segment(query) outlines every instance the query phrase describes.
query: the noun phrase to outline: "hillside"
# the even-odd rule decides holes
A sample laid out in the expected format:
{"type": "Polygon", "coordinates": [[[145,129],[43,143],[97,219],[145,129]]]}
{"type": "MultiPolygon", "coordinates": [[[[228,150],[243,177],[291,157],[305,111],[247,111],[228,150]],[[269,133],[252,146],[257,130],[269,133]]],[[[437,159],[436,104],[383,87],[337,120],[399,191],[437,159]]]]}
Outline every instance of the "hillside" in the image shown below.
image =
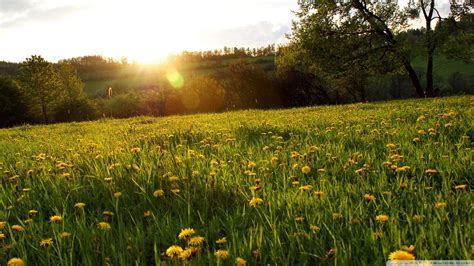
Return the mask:
{"type": "Polygon", "coordinates": [[[325,263],[343,265],[383,265],[392,252],[402,249],[399,253],[419,259],[473,259],[472,226],[473,179],[472,146],[474,135],[472,97],[456,97],[264,111],[251,110],[234,112],[157,118],[143,117],[121,120],[102,120],[91,122],[19,127],[0,130],[0,169],[3,173],[0,189],[0,264],[5,265],[8,258],[19,257],[30,264],[55,265],[77,264],[148,265],[185,259],[194,264],[231,264],[245,260],[251,265],[298,265],[325,263]]]}

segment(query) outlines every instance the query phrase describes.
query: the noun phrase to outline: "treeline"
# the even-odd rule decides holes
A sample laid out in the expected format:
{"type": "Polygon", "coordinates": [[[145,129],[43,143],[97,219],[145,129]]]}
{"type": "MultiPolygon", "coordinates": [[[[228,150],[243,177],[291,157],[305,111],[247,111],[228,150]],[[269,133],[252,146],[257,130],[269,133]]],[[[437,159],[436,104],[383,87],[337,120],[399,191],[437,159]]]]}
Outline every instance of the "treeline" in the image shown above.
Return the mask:
{"type": "Polygon", "coordinates": [[[177,55],[169,56],[167,61],[172,62],[179,62],[183,63],[190,62],[200,62],[212,60],[235,59],[237,58],[240,59],[248,57],[260,57],[275,56],[277,52],[278,48],[273,44],[265,46],[256,48],[234,47],[228,47],[224,46],[223,49],[219,49],[203,51],[184,51],[177,55]]]}

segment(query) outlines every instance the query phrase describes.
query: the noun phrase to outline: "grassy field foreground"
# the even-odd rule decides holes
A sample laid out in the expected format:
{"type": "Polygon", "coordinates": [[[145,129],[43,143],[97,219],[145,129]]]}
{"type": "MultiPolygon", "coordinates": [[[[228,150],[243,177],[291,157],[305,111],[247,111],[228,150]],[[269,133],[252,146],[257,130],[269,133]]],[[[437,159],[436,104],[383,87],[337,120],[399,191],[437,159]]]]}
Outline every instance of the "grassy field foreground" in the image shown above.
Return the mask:
{"type": "Polygon", "coordinates": [[[321,263],[345,265],[384,264],[389,257],[425,259],[473,259],[473,136],[473,98],[467,96],[425,100],[414,100],[268,111],[245,111],[217,114],[152,118],[146,117],[44,126],[27,126],[0,130],[0,266],[22,260],[27,265],[145,265],[167,263],[262,265],[315,264],[321,263]]]}

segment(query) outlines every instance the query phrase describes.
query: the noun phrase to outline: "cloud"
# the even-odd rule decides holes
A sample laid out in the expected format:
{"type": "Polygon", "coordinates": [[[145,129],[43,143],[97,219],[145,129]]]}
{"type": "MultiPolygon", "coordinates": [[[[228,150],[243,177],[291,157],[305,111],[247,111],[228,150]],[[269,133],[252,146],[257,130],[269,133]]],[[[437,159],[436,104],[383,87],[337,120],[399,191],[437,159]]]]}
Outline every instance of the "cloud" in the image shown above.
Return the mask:
{"type": "Polygon", "coordinates": [[[11,14],[12,13],[16,13],[23,12],[30,9],[35,7],[36,5],[33,1],[29,0],[2,0],[0,3],[0,14],[5,15],[11,14]]]}
{"type": "Polygon", "coordinates": [[[262,21],[255,24],[216,31],[214,32],[208,33],[206,37],[211,40],[215,40],[220,46],[228,45],[229,46],[246,46],[253,47],[282,42],[286,34],[291,32],[289,25],[278,25],[268,21],[262,21]]]}

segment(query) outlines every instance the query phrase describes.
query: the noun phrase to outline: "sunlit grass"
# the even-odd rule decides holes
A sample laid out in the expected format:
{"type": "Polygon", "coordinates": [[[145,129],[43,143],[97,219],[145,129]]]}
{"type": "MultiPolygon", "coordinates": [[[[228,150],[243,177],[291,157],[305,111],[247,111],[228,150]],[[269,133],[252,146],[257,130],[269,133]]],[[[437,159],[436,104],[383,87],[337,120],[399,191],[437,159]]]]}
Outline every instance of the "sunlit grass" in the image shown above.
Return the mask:
{"type": "Polygon", "coordinates": [[[94,122],[22,127],[0,130],[0,165],[2,176],[0,190],[0,265],[6,265],[11,258],[18,258],[29,264],[53,265],[60,264],[101,265],[146,265],[185,260],[197,264],[271,264],[281,265],[335,263],[345,265],[382,264],[390,257],[414,256],[418,259],[473,259],[472,201],[473,171],[472,153],[473,123],[472,97],[449,98],[266,111],[245,111],[217,114],[153,118],[145,117],[123,120],[103,120],[94,122]]]}

